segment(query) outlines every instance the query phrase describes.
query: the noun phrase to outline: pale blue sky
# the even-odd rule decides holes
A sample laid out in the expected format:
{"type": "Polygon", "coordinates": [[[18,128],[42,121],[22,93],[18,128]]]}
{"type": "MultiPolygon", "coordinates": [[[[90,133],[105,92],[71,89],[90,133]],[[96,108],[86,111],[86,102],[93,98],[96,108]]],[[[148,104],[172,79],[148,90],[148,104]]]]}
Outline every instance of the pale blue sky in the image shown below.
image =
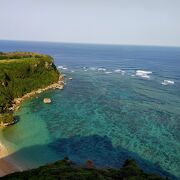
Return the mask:
{"type": "Polygon", "coordinates": [[[0,39],[15,40],[47,41],[66,42],[95,43],[121,44],[156,45],[180,46],[180,0],[0,0],[0,39]]]}

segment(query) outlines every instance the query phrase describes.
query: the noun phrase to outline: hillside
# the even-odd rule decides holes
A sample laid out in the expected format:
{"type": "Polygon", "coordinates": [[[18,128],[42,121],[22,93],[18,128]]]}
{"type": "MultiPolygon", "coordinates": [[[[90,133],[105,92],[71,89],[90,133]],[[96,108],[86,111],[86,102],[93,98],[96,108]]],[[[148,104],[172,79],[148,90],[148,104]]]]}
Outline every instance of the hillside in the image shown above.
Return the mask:
{"type": "Polygon", "coordinates": [[[59,73],[55,66],[53,62],[53,58],[47,55],[29,52],[18,52],[4,53],[0,52],[0,122],[4,121],[5,122],[12,121],[12,117],[9,109],[12,105],[14,98],[22,97],[23,95],[39,88],[43,88],[53,83],[58,81],[59,77],[59,73]]]}
{"type": "Polygon", "coordinates": [[[65,159],[57,162],[53,164],[49,164],[32,170],[21,172],[14,173],[1,178],[3,180],[13,180],[30,179],[47,180],[45,179],[52,180],[60,179],[65,180],[117,180],[163,180],[167,179],[154,174],[149,174],[140,169],[134,160],[130,159],[126,160],[122,168],[118,169],[99,169],[94,167],[93,162],[89,160],[86,165],[87,166],[81,167],[83,166],[78,166],[72,162],[67,158],[65,159]]]}

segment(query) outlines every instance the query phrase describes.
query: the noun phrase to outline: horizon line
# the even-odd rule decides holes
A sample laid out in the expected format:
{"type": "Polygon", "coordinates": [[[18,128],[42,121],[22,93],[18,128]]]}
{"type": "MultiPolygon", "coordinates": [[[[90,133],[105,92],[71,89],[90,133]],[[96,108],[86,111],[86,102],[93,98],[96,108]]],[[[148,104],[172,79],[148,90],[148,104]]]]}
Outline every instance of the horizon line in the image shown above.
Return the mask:
{"type": "Polygon", "coordinates": [[[23,40],[11,39],[13,40],[9,39],[0,39],[0,41],[11,41],[26,42],[44,43],[55,43],[59,44],[57,43],[62,44],[74,44],[95,45],[114,46],[140,46],[155,47],[169,47],[180,48],[180,44],[179,46],[177,45],[160,45],[162,44],[157,45],[153,44],[122,44],[114,43],[116,44],[108,43],[103,43],[87,42],[71,42],[55,41],[39,40],[23,40]]]}

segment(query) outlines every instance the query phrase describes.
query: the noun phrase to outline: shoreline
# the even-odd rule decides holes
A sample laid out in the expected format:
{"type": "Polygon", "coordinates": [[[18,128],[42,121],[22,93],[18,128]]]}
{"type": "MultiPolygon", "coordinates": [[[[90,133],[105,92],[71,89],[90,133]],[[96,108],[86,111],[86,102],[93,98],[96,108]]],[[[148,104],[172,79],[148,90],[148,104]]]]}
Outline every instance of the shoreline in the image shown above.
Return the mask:
{"type": "MultiPolygon", "coordinates": [[[[11,173],[18,171],[22,171],[25,170],[25,166],[18,166],[16,162],[10,156],[11,152],[2,141],[0,138],[0,177],[4,176],[11,173]]],[[[44,88],[40,88],[36,90],[31,91],[31,92],[26,94],[20,98],[15,98],[13,101],[12,107],[9,108],[10,111],[14,112],[18,110],[23,102],[28,99],[35,96],[36,95],[51,89],[58,89],[62,90],[63,89],[65,84],[64,80],[64,76],[62,73],[59,77],[58,82],[52,84],[44,88]]],[[[10,124],[5,124],[4,126],[0,126],[0,137],[2,137],[1,133],[2,129],[8,126],[10,124]]]]}
{"type": "MultiPolygon", "coordinates": [[[[14,162],[13,158],[10,157],[10,154],[13,153],[13,149],[12,151],[11,148],[8,148],[7,145],[4,144],[4,141],[3,143],[1,139],[0,146],[0,177],[4,176],[10,173],[12,173],[16,171],[22,171],[23,169],[14,162]]],[[[2,139],[2,129],[0,129],[0,136],[2,139]]]]}
{"type": "Polygon", "coordinates": [[[26,94],[20,98],[15,98],[13,101],[12,107],[11,107],[8,109],[14,112],[17,111],[20,107],[20,106],[22,103],[23,102],[28,99],[38,94],[42,94],[41,93],[51,89],[58,89],[63,90],[64,88],[65,83],[64,80],[64,76],[63,74],[59,76],[59,78],[58,82],[52,84],[44,88],[40,88],[36,90],[31,91],[31,92],[26,94]]]}
{"type": "MultiPolygon", "coordinates": [[[[8,108],[9,111],[13,113],[17,111],[20,107],[21,104],[26,100],[30,98],[35,96],[36,95],[51,89],[60,89],[60,90],[64,89],[65,82],[64,81],[64,74],[61,74],[59,77],[58,82],[52,84],[47,86],[48,87],[42,88],[40,88],[36,90],[34,90],[26,94],[19,98],[15,98],[12,102],[12,106],[8,108]]],[[[0,125],[0,128],[3,128],[14,124],[17,123],[16,119],[14,119],[14,121],[10,123],[2,123],[1,121],[0,125]]]]}
{"type": "Polygon", "coordinates": [[[14,158],[8,157],[4,157],[6,158],[0,159],[0,177],[4,177],[3,176],[19,171],[18,172],[25,170],[26,169],[22,167],[24,166],[18,166],[16,162],[12,159],[14,158]]]}

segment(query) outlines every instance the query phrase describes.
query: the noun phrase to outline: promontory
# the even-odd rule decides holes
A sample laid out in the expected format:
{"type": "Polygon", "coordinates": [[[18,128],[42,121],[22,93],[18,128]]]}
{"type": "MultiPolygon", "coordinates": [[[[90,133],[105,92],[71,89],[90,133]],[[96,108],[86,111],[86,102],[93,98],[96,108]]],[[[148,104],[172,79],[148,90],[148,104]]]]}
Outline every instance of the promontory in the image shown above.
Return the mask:
{"type": "Polygon", "coordinates": [[[7,52],[9,53],[0,52],[0,126],[6,126],[15,123],[15,120],[13,116],[13,111],[18,108],[19,104],[26,99],[34,95],[42,92],[49,89],[54,88],[63,89],[64,85],[64,78],[62,74],[58,71],[51,56],[37,53],[27,52],[7,52]]]}

